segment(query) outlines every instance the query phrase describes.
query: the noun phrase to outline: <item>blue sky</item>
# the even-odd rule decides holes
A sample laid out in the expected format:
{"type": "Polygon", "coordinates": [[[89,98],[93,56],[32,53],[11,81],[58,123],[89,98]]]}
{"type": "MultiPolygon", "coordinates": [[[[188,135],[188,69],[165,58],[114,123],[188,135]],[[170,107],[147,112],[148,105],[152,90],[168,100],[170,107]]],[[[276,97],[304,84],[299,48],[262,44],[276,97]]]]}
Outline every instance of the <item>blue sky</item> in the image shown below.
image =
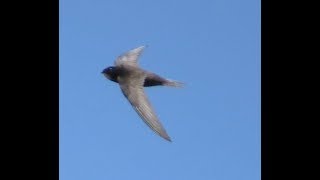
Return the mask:
{"type": "Polygon", "coordinates": [[[59,114],[60,118],[59,137],[60,155],[59,160],[60,180],[139,180],[143,179],[162,180],[166,179],[183,180],[205,179],[228,180],[259,180],[261,172],[260,134],[261,118],[260,81],[261,75],[260,66],[261,44],[260,0],[164,0],[160,1],[134,0],[60,0],[59,55],[59,114]],[[141,45],[148,45],[140,59],[141,67],[154,72],[164,77],[181,81],[186,83],[185,88],[154,87],[146,89],[149,99],[173,142],[169,143],[151,131],[143,122],[131,107],[120,91],[118,85],[106,79],[101,73],[104,68],[112,64],[118,55],[141,45]]]}

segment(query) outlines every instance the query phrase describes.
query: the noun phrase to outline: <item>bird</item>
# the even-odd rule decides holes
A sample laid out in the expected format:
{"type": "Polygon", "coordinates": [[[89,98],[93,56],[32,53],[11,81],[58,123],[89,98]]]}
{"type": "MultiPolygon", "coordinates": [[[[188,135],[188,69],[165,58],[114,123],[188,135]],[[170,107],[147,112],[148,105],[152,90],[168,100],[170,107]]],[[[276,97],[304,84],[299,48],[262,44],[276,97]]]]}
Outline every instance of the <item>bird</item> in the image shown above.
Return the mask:
{"type": "Polygon", "coordinates": [[[123,94],[127,99],[133,108],[136,112],[147,125],[156,133],[167,141],[172,142],[170,137],[163,126],[153,108],[144,90],[145,87],[163,86],[176,87],[183,87],[184,83],[177,81],[161,77],[161,76],[149,71],[143,69],[139,67],[138,60],[146,46],[140,46],[130,50],[118,56],[114,62],[114,66],[110,66],[102,70],[102,74],[109,80],[119,84],[121,90],[123,94]]]}

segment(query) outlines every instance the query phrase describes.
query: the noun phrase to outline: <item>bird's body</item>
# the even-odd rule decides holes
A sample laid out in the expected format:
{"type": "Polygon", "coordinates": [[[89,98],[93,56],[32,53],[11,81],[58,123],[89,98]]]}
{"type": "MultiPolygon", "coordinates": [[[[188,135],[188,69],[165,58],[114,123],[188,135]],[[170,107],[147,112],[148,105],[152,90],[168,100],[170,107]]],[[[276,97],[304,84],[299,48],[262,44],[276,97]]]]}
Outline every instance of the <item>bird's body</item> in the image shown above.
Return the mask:
{"type": "Polygon", "coordinates": [[[144,87],[159,86],[180,86],[183,84],[173,81],[171,81],[160,76],[154,73],[149,72],[137,67],[127,67],[125,66],[119,67],[113,66],[115,67],[108,67],[113,69],[106,70],[106,76],[110,75],[109,76],[108,79],[117,83],[119,83],[118,80],[118,78],[124,77],[130,74],[130,72],[141,72],[141,74],[146,75],[144,82],[144,87]]]}
{"type": "Polygon", "coordinates": [[[160,122],[157,117],[144,91],[144,87],[159,86],[164,86],[181,87],[182,83],[164,78],[154,73],[145,70],[139,67],[137,61],[145,46],[141,46],[123,54],[117,58],[115,62],[115,66],[111,66],[106,68],[102,72],[108,79],[114,82],[118,83],[124,95],[129,101],[132,106],[138,114],[150,128],[162,137],[171,142],[171,140],[160,122]]]}

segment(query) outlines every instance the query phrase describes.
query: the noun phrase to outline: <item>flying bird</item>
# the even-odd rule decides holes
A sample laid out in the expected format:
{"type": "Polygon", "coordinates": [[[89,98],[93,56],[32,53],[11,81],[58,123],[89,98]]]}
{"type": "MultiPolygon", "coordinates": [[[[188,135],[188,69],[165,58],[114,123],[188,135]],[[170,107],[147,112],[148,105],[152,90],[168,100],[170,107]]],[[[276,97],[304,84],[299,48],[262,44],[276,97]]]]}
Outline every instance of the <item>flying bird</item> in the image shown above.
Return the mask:
{"type": "Polygon", "coordinates": [[[146,46],[141,46],[122,54],[115,60],[114,65],[106,68],[101,73],[108,79],[119,84],[121,90],[124,95],[129,101],[133,108],[145,123],[156,133],[165,139],[171,142],[171,139],[163,126],[159,120],[151,104],[148,99],[143,87],[161,86],[182,87],[183,84],[180,82],[164,78],[154,73],[145,70],[139,67],[138,60],[145,47],[146,46]]]}

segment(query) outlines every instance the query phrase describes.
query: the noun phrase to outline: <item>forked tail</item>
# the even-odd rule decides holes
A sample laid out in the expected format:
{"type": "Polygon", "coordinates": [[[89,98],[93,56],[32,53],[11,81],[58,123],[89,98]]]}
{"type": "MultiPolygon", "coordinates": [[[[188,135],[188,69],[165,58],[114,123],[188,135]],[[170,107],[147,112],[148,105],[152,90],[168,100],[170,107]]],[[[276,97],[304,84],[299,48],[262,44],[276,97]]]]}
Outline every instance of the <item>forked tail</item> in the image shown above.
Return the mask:
{"type": "Polygon", "coordinates": [[[166,78],[166,82],[163,84],[166,86],[175,87],[179,87],[180,88],[184,86],[184,83],[178,81],[167,79],[166,78]]]}

